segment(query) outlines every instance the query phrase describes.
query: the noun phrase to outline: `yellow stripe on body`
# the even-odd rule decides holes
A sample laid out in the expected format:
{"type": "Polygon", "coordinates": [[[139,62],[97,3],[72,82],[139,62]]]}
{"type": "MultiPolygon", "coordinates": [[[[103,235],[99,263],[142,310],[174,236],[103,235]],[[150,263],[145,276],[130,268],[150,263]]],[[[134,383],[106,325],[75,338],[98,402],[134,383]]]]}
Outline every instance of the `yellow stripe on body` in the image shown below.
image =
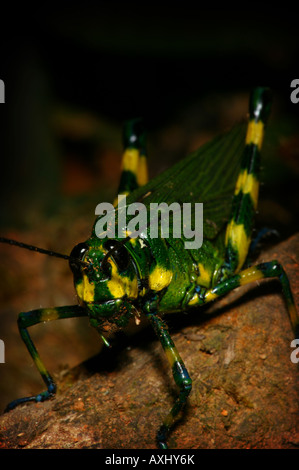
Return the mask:
{"type": "Polygon", "coordinates": [[[94,284],[90,283],[87,276],[84,273],[82,277],[82,282],[76,285],[76,289],[78,297],[85,302],[93,302],[94,300],[94,292],[95,288],[94,284]]]}
{"type": "Polygon", "coordinates": [[[201,286],[205,287],[209,287],[211,284],[212,273],[207,270],[202,263],[198,263],[198,266],[200,274],[197,278],[196,283],[201,286]]]}
{"type": "Polygon", "coordinates": [[[121,276],[118,272],[117,268],[114,262],[112,260],[110,263],[112,267],[112,279],[107,282],[107,286],[110,292],[115,299],[124,297],[126,294],[130,298],[137,298],[138,294],[138,288],[137,277],[135,276],[133,280],[125,276],[121,276]]]}
{"type": "Polygon", "coordinates": [[[189,302],[188,301],[188,306],[194,306],[198,304],[198,295],[196,294],[195,293],[189,302]]]}
{"type": "Polygon", "coordinates": [[[170,283],[172,279],[173,275],[173,273],[165,268],[158,265],[157,265],[154,270],[149,276],[149,288],[155,291],[159,291],[168,286],[170,283]]]}
{"type": "Polygon", "coordinates": [[[238,224],[232,219],[227,226],[225,244],[228,245],[229,240],[233,248],[237,251],[239,259],[238,260],[238,264],[236,270],[236,272],[242,267],[246,259],[248,252],[249,246],[252,239],[246,235],[245,229],[243,224],[238,224]]]}
{"type": "Polygon", "coordinates": [[[252,120],[248,123],[246,138],[247,139],[245,141],[246,145],[252,144],[257,145],[258,149],[260,150],[262,145],[264,134],[264,125],[262,121],[254,122],[256,121],[252,120]]]}

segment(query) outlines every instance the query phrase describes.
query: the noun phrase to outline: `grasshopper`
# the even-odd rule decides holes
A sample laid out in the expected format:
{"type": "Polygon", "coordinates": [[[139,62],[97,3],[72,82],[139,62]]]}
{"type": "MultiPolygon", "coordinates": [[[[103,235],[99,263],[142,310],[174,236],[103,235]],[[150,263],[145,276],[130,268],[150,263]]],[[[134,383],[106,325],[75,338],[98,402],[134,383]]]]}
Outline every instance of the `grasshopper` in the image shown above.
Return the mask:
{"type": "MultiPolygon", "coordinates": [[[[192,380],[182,358],[170,336],[164,316],[172,312],[187,311],[210,302],[240,286],[266,278],[277,277],[281,284],[295,338],[299,336],[299,321],[287,275],[279,262],[275,260],[245,268],[251,241],[254,217],[258,203],[260,158],[264,132],[271,105],[270,89],[259,87],[253,90],[250,98],[248,123],[237,125],[231,131],[216,138],[152,180],[148,181],[145,135],[142,123],[139,119],[126,122],[124,130],[124,147],[121,176],[118,195],[126,198],[126,207],[137,202],[147,209],[154,203],[178,203],[180,208],[187,203],[203,202],[203,218],[202,223],[203,239],[200,248],[186,249],[185,243],[187,239],[184,233],[178,238],[171,229],[167,237],[163,237],[160,230],[158,237],[151,237],[151,221],[140,229],[135,236],[117,221],[114,228],[118,228],[113,238],[99,234],[96,228],[100,218],[96,219],[90,238],[74,247],[69,256],[41,249],[2,237],[0,241],[47,254],[68,259],[74,278],[74,284],[78,299],[78,305],[50,308],[41,308],[19,314],[18,321],[20,334],[48,389],[36,395],[18,399],[8,404],[7,411],[27,401],[41,402],[55,396],[56,385],[41,359],[28,333],[28,327],[41,322],[65,318],[88,317],[91,325],[98,330],[105,344],[109,345],[109,336],[118,329],[126,327],[133,317],[138,325],[141,316],[145,316],[152,326],[161,344],[171,368],[174,380],[179,390],[178,397],[157,432],[157,444],[160,449],[167,449],[167,439],[174,423],[185,405],[192,388],[192,380]]],[[[119,196],[115,204],[115,210],[120,211],[121,200],[119,196]]],[[[126,224],[132,220],[134,213],[127,215],[126,224]]],[[[196,221],[193,213],[193,227],[196,221]]]]}

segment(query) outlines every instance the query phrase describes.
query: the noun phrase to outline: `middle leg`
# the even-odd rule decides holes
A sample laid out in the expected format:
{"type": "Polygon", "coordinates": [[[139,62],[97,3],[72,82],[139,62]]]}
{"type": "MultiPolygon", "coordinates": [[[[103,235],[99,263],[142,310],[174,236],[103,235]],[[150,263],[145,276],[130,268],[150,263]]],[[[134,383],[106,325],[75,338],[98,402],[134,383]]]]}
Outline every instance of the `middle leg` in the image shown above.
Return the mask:
{"type": "Polygon", "coordinates": [[[199,294],[194,294],[193,298],[189,301],[189,306],[199,306],[214,300],[240,286],[256,281],[267,278],[277,277],[281,284],[288,311],[291,324],[296,338],[299,338],[299,320],[288,278],[283,268],[279,262],[275,260],[263,263],[262,263],[241,271],[237,274],[233,275],[227,279],[221,282],[211,289],[207,289],[203,292],[199,294]]]}
{"type": "Polygon", "coordinates": [[[148,314],[147,317],[152,325],[154,330],[160,341],[172,369],[173,377],[180,390],[179,395],[174,405],[168,415],[167,415],[157,433],[157,442],[160,449],[167,449],[166,441],[168,434],[178,415],[183,408],[191,391],[192,385],[192,381],[184,364],[169,334],[166,324],[155,314],[148,314]]]}

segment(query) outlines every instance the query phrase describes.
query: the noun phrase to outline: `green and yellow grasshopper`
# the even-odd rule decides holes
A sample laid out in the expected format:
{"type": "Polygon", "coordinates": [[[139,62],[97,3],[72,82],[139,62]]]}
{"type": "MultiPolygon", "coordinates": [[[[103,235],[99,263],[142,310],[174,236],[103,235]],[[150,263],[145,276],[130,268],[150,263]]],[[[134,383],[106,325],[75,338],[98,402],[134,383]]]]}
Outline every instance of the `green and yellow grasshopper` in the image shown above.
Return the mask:
{"type": "MultiPolygon", "coordinates": [[[[105,235],[101,238],[96,229],[100,216],[96,221],[90,238],[74,247],[69,257],[3,238],[0,241],[68,259],[73,273],[78,305],[53,308],[42,308],[19,314],[18,321],[20,333],[48,389],[37,395],[18,399],[8,404],[7,411],[26,401],[41,402],[55,395],[56,385],[43,363],[28,333],[28,328],[38,323],[51,320],[87,316],[107,345],[109,336],[115,329],[126,327],[133,317],[138,323],[141,316],[147,317],[161,343],[172,370],[174,380],[179,389],[178,397],[159,429],[157,435],[158,448],[166,449],[168,435],[176,419],[183,408],[191,391],[192,381],[182,359],[169,333],[164,317],[168,313],[188,310],[210,302],[238,287],[265,278],[277,277],[280,281],[295,335],[299,338],[299,321],[288,279],[282,266],[275,260],[250,267],[244,268],[250,246],[254,216],[258,202],[260,156],[266,122],[270,111],[271,95],[269,89],[260,87],[253,90],[250,99],[248,123],[235,126],[231,131],[214,139],[171,168],[148,182],[144,129],[140,120],[133,120],[126,123],[124,131],[124,148],[121,177],[115,209],[119,213],[122,199],[126,196],[126,208],[140,202],[148,210],[153,203],[177,204],[183,208],[185,204],[203,203],[202,243],[200,248],[186,248],[187,238],[185,232],[178,238],[174,233],[175,227],[164,238],[161,229],[156,238],[151,236],[152,221],[140,228],[137,236],[127,229],[127,224],[133,219],[134,211],[126,217],[125,226],[115,221],[116,235],[112,238],[105,235]]],[[[192,227],[196,226],[195,211],[192,215],[192,227]]]]}

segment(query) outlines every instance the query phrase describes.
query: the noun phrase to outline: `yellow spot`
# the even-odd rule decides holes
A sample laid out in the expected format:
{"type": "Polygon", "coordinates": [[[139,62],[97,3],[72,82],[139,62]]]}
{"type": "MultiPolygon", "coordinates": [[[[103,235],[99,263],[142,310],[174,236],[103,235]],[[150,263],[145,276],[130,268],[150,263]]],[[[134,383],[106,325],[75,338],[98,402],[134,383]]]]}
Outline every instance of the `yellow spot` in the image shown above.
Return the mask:
{"type": "Polygon", "coordinates": [[[206,292],[205,297],[205,302],[209,302],[214,300],[219,296],[215,293],[214,293],[210,290],[206,292]]]}
{"type": "Polygon", "coordinates": [[[94,300],[94,291],[95,287],[94,284],[90,283],[87,276],[83,273],[82,281],[81,283],[76,285],[76,290],[79,298],[81,299],[85,302],[93,302],[94,300]]]}
{"type": "Polygon", "coordinates": [[[110,292],[114,298],[120,298],[124,297],[125,293],[124,285],[123,284],[119,282],[119,280],[112,277],[112,278],[107,284],[108,287],[110,292]]]}
{"type": "MultiPolygon", "coordinates": [[[[122,236],[123,238],[132,237],[130,236],[134,233],[131,231],[127,230],[123,230],[120,232],[122,232],[122,236]]],[[[137,242],[137,238],[132,238],[134,237],[130,238],[129,242],[134,246],[135,246],[137,242]]]]}
{"type": "MultiPolygon", "coordinates": [[[[208,290],[205,295],[205,299],[204,297],[205,303],[215,300],[218,296],[217,294],[212,292],[212,290],[208,290]]],[[[199,302],[198,295],[196,294],[194,294],[190,301],[188,303],[189,306],[194,306],[198,304],[199,302]]]]}
{"type": "Polygon", "coordinates": [[[135,317],[135,323],[137,326],[141,323],[140,314],[138,310],[136,310],[135,317]]]}
{"type": "Polygon", "coordinates": [[[119,194],[117,198],[114,199],[113,206],[116,207],[117,207],[119,202],[125,197],[129,195],[129,192],[127,191],[122,192],[124,193],[119,194]]]}
{"type": "Polygon", "coordinates": [[[172,367],[173,366],[175,362],[180,362],[181,360],[181,358],[176,348],[166,348],[165,350],[165,354],[167,359],[172,367]]]}
{"type": "Polygon", "coordinates": [[[244,186],[243,191],[246,195],[248,192],[251,196],[252,201],[255,209],[257,208],[258,200],[259,187],[259,183],[257,179],[253,174],[249,174],[247,178],[244,186]]]}
{"type": "Polygon", "coordinates": [[[170,283],[172,279],[173,273],[165,268],[161,266],[157,265],[154,270],[149,276],[149,288],[155,291],[159,291],[168,286],[170,283]]]}
{"type": "Polygon", "coordinates": [[[226,236],[226,241],[225,239],[226,246],[229,240],[232,246],[238,253],[239,258],[237,267],[236,272],[241,268],[244,263],[247,256],[248,251],[250,243],[250,237],[248,237],[245,231],[243,224],[236,224],[232,219],[227,227],[226,236]]]}
{"type": "Polygon", "coordinates": [[[55,309],[51,309],[51,308],[49,309],[43,309],[40,320],[42,322],[47,322],[53,320],[59,319],[59,315],[57,310],[55,309]]]}
{"type": "Polygon", "coordinates": [[[246,142],[247,146],[249,144],[253,144],[257,145],[259,150],[260,150],[262,145],[264,133],[264,125],[262,121],[254,122],[256,121],[252,120],[248,123],[248,125],[245,144],[246,142]]]}
{"type": "Polygon", "coordinates": [[[137,174],[137,182],[139,186],[141,186],[145,185],[148,181],[148,174],[147,163],[147,159],[145,155],[140,155],[137,174]]]}
{"type": "Polygon", "coordinates": [[[140,293],[141,296],[144,296],[147,292],[147,291],[144,287],[140,293]]]}
{"type": "Polygon", "coordinates": [[[257,178],[256,178],[254,174],[248,174],[247,170],[244,170],[240,172],[236,185],[235,191],[235,195],[237,195],[240,191],[241,189],[244,194],[250,194],[252,199],[253,204],[255,209],[257,208],[258,199],[259,187],[259,182],[257,178]]]}
{"type": "Polygon", "coordinates": [[[107,282],[107,286],[110,292],[115,299],[124,297],[126,295],[131,298],[137,298],[138,294],[138,290],[137,277],[135,276],[133,280],[132,280],[125,276],[120,275],[114,262],[111,260],[112,272],[112,279],[107,282]]]}
{"type": "Polygon", "coordinates": [[[252,267],[245,270],[240,273],[240,285],[244,285],[248,283],[256,281],[264,278],[264,276],[262,272],[258,269],[256,267],[252,267]]]}
{"type": "Polygon", "coordinates": [[[197,294],[194,294],[190,301],[189,300],[188,305],[193,306],[197,304],[198,302],[198,298],[197,294]]]}
{"type": "Polygon", "coordinates": [[[140,238],[138,238],[140,245],[140,246],[142,249],[147,247],[146,246],[146,245],[144,241],[140,238]]]}
{"type": "Polygon", "coordinates": [[[235,191],[235,195],[237,195],[243,187],[244,186],[244,182],[247,176],[247,170],[244,170],[240,172],[236,183],[235,191]]]}
{"type": "Polygon", "coordinates": [[[198,266],[200,273],[200,274],[197,278],[197,284],[201,286],[208,287],[210,286],[211,280],[211,273],[205,268],[203,264],[199,263],[198,266]]]}
{"type": "Polygon", "coordinates": [[[134,233],[131,231],[127,230],[123,230],[122,232],[124,236],[124,238],[130,237],[130,244],[131,242],[134,246],[136,243],[136,238],[131,238],[131,235],[134,233]]]}
{"type": "Polygon", "coordinates": [[[44,365],[41,360],[37,355],[34,359],[34,361],[36,365],[36,366],[40,373],[44,375],[48,375],[48,373],[44,365]]]}
{"type": "Polygon", "coordinates": [[[122,166],[122,170],[125,171],[130,171],[136,175],[137,175],[139,161],[140,151],[136,149],[126,149],[123,155],[122,166]]]}

